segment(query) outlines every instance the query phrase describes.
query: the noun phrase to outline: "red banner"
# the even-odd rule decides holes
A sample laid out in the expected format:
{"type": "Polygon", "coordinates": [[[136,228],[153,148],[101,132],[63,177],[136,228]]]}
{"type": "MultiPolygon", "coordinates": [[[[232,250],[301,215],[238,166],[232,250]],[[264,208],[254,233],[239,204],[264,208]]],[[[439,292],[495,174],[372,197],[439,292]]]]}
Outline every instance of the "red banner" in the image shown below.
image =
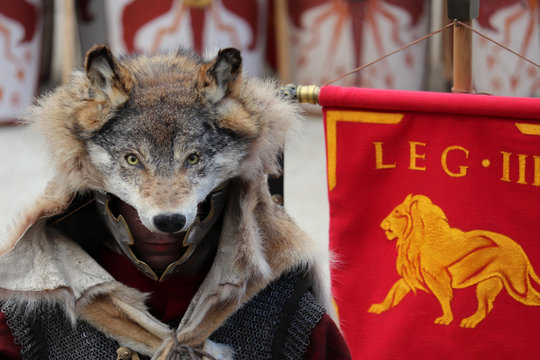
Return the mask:
{"type": "Polygon", "coordinates": [[[540,317],[540,157],[540,99],[351,88],[328,86],[321,89],[319,101],[324,108],[326,137],[330,212],[330,246],[338,261],[332,274],[333,289],[339,312],[341,326],[355,359],[522,359],[536,357],[540,352],[538,321],[540,317]]]}

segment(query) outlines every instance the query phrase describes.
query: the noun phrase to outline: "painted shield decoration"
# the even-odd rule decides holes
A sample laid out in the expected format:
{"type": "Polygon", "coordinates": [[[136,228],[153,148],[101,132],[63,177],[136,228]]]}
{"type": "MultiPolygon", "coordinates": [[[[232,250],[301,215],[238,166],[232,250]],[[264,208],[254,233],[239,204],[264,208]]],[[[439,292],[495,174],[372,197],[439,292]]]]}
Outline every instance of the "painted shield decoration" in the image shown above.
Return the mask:
{"type": "MultiPolygon", "coordinates": [[[[291,52],[294,81],[299,84],[324,84],[356,68],[398,48],[428,33],[429,2],[422,0],[407,1],[379,0],[356,1],[348,0],[288,1],[288,9],[291,34],[291,52]]],[[[350,86],[360,86],[380,88],[420,90],[423,84],[425,51],[425,44],[419,44],[382,61],[355,75],[342,80],[339,84],[350,86]]]]}
{"type": "MultiPolygon", "coordinates": [[[[498,0],[481,2],[479,18],[474,21],[474,26],[485,35],[538,64],[540,60],[540,7],[538,1],[534,0],[521,1],[517,0],[498,0]]],[[[503,96],[533,96],[538,97],[540,93],[540,74],[538,68],[490,41],[475,35],[473,39],[473,79],[475,90],[479,92],[488,92],[503,96]]]]}
{"type": "Polygon", "coordinates": [[[201,55],[224,47],[236,47],[242,51],[245,69],[252,75],[261,74],[264,58],[267,2],[254,0],[245,1],[221,0],[159,0],[150,2],[143,0],[121,0],[106,2],[106,9],[109,37],[112,50],[117,53],[147,52],[161,50],[174,50],[181,46],[193,49],[201,55]]]}
{"type": "Polygon", "coordinates": [[[41,53],[41,2],[37,0],[19,0],[15,1],[0,1],[0,46],[2,50],[0,54],[0,122],[13,122],[27,106],[31,104],[37,92],[41,53]]]}

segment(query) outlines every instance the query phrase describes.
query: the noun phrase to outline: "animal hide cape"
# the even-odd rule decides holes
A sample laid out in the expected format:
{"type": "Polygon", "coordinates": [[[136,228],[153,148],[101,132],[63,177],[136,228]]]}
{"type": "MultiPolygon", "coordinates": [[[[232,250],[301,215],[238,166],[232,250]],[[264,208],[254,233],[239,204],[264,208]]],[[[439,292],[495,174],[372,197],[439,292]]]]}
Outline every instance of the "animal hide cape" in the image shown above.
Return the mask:
{"type": "MultiPolygon", "coordinates": [[[[76,243],[76,239],[70,239],[48,226],[47,218],[64,212],[76,194],[103,189],[101,174],[91,163],[83,139],[96,125],[90,122],[75,124],[88,97],[88,89],[92,84],[84,70],[75,70],[69,82],[39,100],[26,117],[29,126],[34,127],[46,138],[54,165],[54,175],[45,190],[22,216],[18,217],[9,232],[1,235],[0,274],[0,299],[33,308],[44,302],[59,303],[72,320],[83,319],[117,340],[121,345],[157,359],[165,358],[176,337],[179,343],[195,346],[208,343],[207,338],[230,315],[265,286],[285,272],[301,267],[308,271],[316,294],[322,306],[331,311],[329,283],[328,252],[325,247],[312,241],[271,198],[267,185],[267,175],[279,172],[276,160],[287,139],[301,121],[297,107],[278,96],[277,84],[240,76],[232,95],[239,104],[255,104],[244,108],[253,122],[253,135],[248,151],[231,183],[216,257],[208,274],[192,301],[177,330],[173,330],[149,315],[144,305],[145,295],[116,281],[76,243]]],[[[104,106],[115,106],[114,101],[122,102],[129,93],[114,93],[113,88],[103,102],[104,106]]],[[[112,60],[114,69],[126,77],[129,70],[121,61],[112,60]]]]}

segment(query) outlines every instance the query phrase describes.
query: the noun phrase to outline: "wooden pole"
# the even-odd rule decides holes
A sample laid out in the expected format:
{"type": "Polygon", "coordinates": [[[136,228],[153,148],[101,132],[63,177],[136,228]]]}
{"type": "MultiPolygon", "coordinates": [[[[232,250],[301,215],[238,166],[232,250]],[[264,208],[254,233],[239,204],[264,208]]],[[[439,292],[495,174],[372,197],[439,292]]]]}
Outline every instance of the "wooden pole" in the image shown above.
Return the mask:
{"type": "MultiPolygon", "coordinates": [[[[456,21],[453,27],[453,83],[452,92],[459,93],[473,93],[472,72],[472,32],[464,26],[462,26],[456,21]]],[[[471,26],[471,20],[464,20],[463,23],[471,26]]]]}
{"type": "Polygon", "coordinates": [[[477,17],[479,13],[479,0],[447,0],[447,9],[449,18],[454,19],[453,36],[453,83],[452,92],[461,93],[473,93],[472,70],[472,32],[465,27],[460,25],[458,20],[469,26],[472,26],[472,19],[477,17]]]}
{"type": "Polygon", "coordinates": [[[277,70],[280,81],[284,84],[288,84],[292,80],[290,61],[288,24],[287,19],[287,4],[286,0],[276,0],[275,3],[274,15],[275,19],[276,53],[277,51],[277,70]]]}
{"type": "Polygon", "coordinates": [[[75,66],[75,34],[77,30],[76,25],[74,0],[63,0],[63,15],[62,42],[62,56],[61,60],[62,64],[62,82],[65,83],[69,80],[71,72],[75,66]]]}

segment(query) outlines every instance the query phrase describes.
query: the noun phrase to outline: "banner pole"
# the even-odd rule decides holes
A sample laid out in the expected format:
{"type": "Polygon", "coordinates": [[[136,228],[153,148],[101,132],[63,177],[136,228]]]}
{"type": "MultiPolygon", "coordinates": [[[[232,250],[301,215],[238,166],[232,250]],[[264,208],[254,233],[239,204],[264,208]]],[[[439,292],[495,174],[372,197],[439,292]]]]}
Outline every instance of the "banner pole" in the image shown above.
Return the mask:
{"type": "Polygon", "coordinates": [[[290,54],[288,25],[287,12],[287,4],[286,0],[277,0],[275,3],[274,16],[275,14],[275,34],[276,38],[277,66],[278,74],[281,82],[285,84],[289,83],[291,79],[290,54]]]}
{"type": "MultiPolygon", "coordinates": [[[[472,80],[472,32],[455,21],[453,28],[453,83],[452,92],[457,93],[472,93],[473,89],[472,80]]],[[[463,22],[471,26],[471,20],[464,20],[463,22]]]]}
{"type": "Polygon", "coordinates": [[[472,72],[472,32],[466,27],[459,24],[458,20],[469,26],[473,25],[471,20],[479,16],[479,0],[447,0],[448,18],[454,19],[453,32],[453,83],[452,92],[457,93],[473,93],[472,72]]]}
{"type": "Polygon", "coordinates": [[[69,80],[72,70],[75,66],[75,34],[77,31],[75,15],[75,6],[73,0],[63,0],[63,12],[64,18],[62,32],[63,30],[62,39],[63,37],[62,45],[62,66],[61,70],[62,74],[62,82],[65,83],[69,80]]]}

